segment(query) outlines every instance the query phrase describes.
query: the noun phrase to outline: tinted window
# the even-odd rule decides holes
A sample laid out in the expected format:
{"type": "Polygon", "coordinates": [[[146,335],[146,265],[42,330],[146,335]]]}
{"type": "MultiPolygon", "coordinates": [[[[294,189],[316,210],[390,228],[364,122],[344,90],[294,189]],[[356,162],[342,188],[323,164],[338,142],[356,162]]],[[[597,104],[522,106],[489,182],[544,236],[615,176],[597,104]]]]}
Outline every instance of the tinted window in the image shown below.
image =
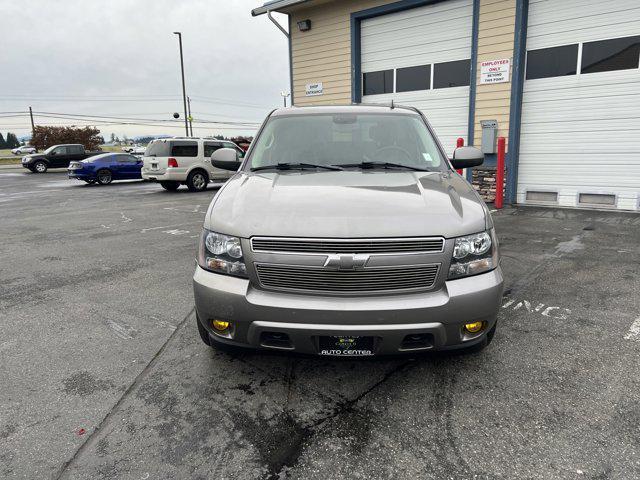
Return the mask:
{"type": "Polygon", "coordinates": [[[387,70],[383,71],[363,73],[363,94],[366,95],[393,93],[393,70],[387,70]]]}
{"type": "Polygon", "coordinates": [[[526,79],[533,79],[572,75],[576,74],[578,44],[528,51],[527,56],[526,79]]]}
{"type": "Polygon", "coordinates": [[[401,92],[421,90],[426,90],[430,88],[430,75],[431,65],[424,65],[422,66],[418,66],[403,68],[398,68],[396,71],[396,91],[401,92]]]}
{"type": "Polygon", "coordinates": [[[119,155],[118,154],[117,159],[119,163],[137,163],[139,159],[134,156],[130,155],[119,155]]]}
{"type": "Polygon", "coordinates": [[[57,155],[63,155],[68,153],[68,147],[58,147],[54,149],[52,153],[54,153],[57,155]]]}
{"type": "Polygon", "coordinates": [[[639,67],[640,51],[640,36],[622,38],[592,42],[588,42],[583,44],[581,73],[591,73],[629,69],[635,69],[639,67]]]}
{"type": "Polygon", "coordinates": [[[222,144],[218,143],[209,143],[205,142],[204,145],[204,154],[205,158],[209,158],[213,152],[221,148],[222,148],[222,144]]]}
{"type": "Polygon", "coordinates": [[[180,157],[197,157],[198,153],[198,147],[197,143],[193,142],[173,142],[171,150],[171,156],[180,157]]]}
{"type": "Polygon", "coordinates": [[[444,88],[464,86],[470,86],[470,60],[460,60],[449,62],[434,64],[434,88],[444,88]]]}

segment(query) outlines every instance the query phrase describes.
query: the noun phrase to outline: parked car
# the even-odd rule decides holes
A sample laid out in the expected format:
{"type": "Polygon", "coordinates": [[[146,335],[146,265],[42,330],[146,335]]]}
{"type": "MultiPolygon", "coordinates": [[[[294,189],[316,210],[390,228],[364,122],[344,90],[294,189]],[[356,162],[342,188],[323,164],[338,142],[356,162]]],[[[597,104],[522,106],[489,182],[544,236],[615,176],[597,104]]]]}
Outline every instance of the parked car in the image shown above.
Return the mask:
{"type": "Polygon", "coordinates": [[[142,178],[140,171],[142,167],[142,160],[127,153],[105,153],[77,162],[71,162],[67,170],[69,177],[84,181],[90,184],[97,182],[101,185],[108,185],[114,180],[133,180],[142,178]]]}
{"type": "Polygon", "coordinates": [[[482,164],[483,154],[475,147],[458,147],[450,161],[424,116],[414,108],[371,106],[278,109],[267,118],[241,166],[234,150],[220,149],[212,153],[212,165],[237,172],[211,201],[204,223],[193,281],[198,330],[204,343],[211,346],[244,347],[337,356],[362,356],[456,349],[481,350],[494,338],[503,290],[503,277],[499,265],[498,242],[489,210],[469,183],[453,170],[482,164]]]}
{"type": "Polygon", "coordinates": [[[210,181],[225,181],[233,174],[225,170],[212,166],[210,159],[212,153],[217,150],[223,148],[233,149],[241,159],[245,152],[232,142],[203,138],[176,137],[165,139],[158,139],[149,143],[143,156],[144,164],[142,170],[142,178],[151,181],[158,181],[165,190],[176,191],[181,184],[185,184],[190,191],[201,191],[205,189],[210,181]]]}
{"type": "Polygon", "coordinates": [[[38,152],[36,151],[38,150],[34,147],[30,146],[21,146],[11,150],[12,154],[16,155],[25,154],[30,154],[38,152]]]}
{"type": "Polygon", "coordinates": [[[103,153],[99,151],[93,152],[85,151],[84,146],[79,144],[65,144],[63,145],[55,145],[50,147],[41,153],[28,155],[22,158],[22,166],[30,170],[35,173],[45,173],[48,168],[59,168],[68,167],[71,161],[78,161],[103,153]]]}
{"type": "Polygon", "coordinates": [[[138,156],[143,156],[146,150],[146,146],[137,145],[129,152],[132,154],[138,156]]]}

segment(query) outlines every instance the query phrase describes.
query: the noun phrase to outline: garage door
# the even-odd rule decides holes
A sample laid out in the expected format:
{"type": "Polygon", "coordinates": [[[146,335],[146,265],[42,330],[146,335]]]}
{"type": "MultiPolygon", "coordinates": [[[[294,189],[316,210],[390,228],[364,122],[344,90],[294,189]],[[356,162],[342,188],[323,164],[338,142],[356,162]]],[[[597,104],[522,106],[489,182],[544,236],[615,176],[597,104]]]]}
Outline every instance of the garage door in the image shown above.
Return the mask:
{"type": "Polygon", "coordinates": [[[424,112],[449,154],[454,150],[458,136],[464,138],[467,144],[472,17],[473,0],[452,0],[364,20],[361,25],[361,43],[362,101],[366,103],[390,103],[392,99],[399,104],[415,106],[424,112]]]}
{"type": "Polygon", "coordinates": [[[640,0],[531,0],[527,38],[527,57],[523,101],[518,183],[518,201],[526,203],[550,203],[565,206],[596,206],[632,210],[638,210],[640,183],[640,0]]]}

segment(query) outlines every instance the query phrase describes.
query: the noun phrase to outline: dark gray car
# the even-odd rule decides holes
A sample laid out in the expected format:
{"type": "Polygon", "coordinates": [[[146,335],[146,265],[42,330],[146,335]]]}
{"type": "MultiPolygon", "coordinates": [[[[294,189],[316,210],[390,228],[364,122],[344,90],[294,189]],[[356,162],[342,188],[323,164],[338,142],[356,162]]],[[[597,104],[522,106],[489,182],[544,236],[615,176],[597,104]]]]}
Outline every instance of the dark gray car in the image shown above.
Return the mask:
{"type": "Polygon", "coordinates": [[[493,338],[503,287],[497,240],[489,210],[468,182],[453,170],[482,163],[481,151],[470,147],[458,148],[450,162],[425,118],[416,109],[376,106],[283,108],[272,113],[263,125],[241,166],[232,149],[217,150],[211,158],[217,168],[240,169],[213,198],[205,219],[194,278],[194,289],[199,331],[205,343],[212,346],[235,346],[340,356],[362,356],[460,348],[481,349],[493,338]]]}

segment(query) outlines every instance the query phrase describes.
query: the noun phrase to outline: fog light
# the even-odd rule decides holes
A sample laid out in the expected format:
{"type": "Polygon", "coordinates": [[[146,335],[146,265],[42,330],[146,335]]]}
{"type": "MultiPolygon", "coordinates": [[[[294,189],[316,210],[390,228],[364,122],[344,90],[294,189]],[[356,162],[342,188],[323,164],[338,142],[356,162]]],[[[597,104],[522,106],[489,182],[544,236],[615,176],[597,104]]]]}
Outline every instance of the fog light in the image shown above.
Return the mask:
{"type": "Polygon", "coordinates": [[[212,320],[212,325],[214,329],[221,332],[226,330],[230,327],[230,322],[221,320],[212,320]]]}
{"type": "Polygon", "coordinates": [[[481,331],[484,327],[484,322],[473,322],[469,323],[465,323],[464,328],[467,332],[472,333],[477,333],[481,331]]]}

